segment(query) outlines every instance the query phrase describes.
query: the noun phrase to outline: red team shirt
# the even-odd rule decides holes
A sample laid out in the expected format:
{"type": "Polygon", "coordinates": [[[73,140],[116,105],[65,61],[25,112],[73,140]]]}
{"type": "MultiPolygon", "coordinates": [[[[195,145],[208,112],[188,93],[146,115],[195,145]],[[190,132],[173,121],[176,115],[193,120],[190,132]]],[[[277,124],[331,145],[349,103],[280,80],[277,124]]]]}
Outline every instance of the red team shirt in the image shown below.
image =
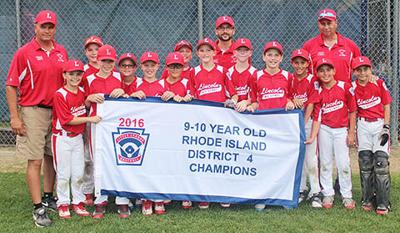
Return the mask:
{"type": "Polygon", "coordinates": [[[166,90],[165,80],[157,80],[153,82],[149,82],[145,80],[142,78],[138,78],[136,81],[136,87],[135,91],[139,91],[140,90],[144,92],[146,96],[159,97],[161,97],[166,90]]]}
{"type": "Polygon", "coordinates": [[[301,100],[304,105],[304,108],[306,108],[308,104],[313,103],[317,103],[319,100],[318,93],[319,87],[319,83],[317,79],[311,74],[308,74],[306,77],[300,80],[298,78],[294,77],[293,76],[292,85],[292,93],[293,99],[295,98],[301,100]]]}
{"type": "Polygon", "coordinates": [[[200,65],[193,69],[190,78],[190,92],[196,99],[203,100],[218,102],[224,102],[230,97],[236,94],[234,87],[231,81],[227,75],[227,71],[221,66],[215,65],[213,69],[209,71],[205,69],[200,65]]]}
{"type": "Polygon", "coordinates": [[[334,64],[336,72],[335,76],[335,80],[339,81],[344,81],[350,83],[352,79],[351,74],[352,73],[351,66],[351,62],[354,57],[362,56],[360,50],[354,42],[338,33],[337,32],[337,36],[338,42],[331,48],[327,47],[324,42],[321,34],[311,39],[304,44],[303,48],[309,52],[312,60],[313,73],[316,74],[315,66],[318,60],[324,57],[330,59],[334,64]]]}
{"type": "Polygon", "coordinates": [[[354,81],[353,85],[358,111],[357,115],[360,117],[369,118],[384,118],[384,112],[383,105],[391,104],[392,99],[388,90],[383,80],[379,79],[374,83],[368,82],[365,86],[361,86],[358,82],[358,80],[354,81]]]}
{"type": "MultiPolygon", "coordinates": [[[[191,67],[190,67],[187,69],[182,71],[181,77],[188,79],[190,78],[190,73],[191,73],[193,68],[191,67]]],[[[160,79],[166,79],[169,75],[168,69],[164,69],[163,73],[162,74],[160,79]]]]}
{"type": "Polygon", "coordinates": [[[190,93],[189,82],[189,80],[185,78],[182,78],[176,82],[172,84],[165,80],[166,88],[166,90],[173,92],[176,95],[180,95],[178,96],[184,97],[188,94],[190,93]]]}
{"type": "Polygon", "coordinates": [[[52,127],[53,125],[52,132],[56,134],[65,131],[77,135],[83,133],[85,129],[85,124],[71,125],[67,124],[75,117],[86,117],[85,96],[83,88],[79,87],[76,94],[63,87],[58,89],[54,96],[53,116],[52,127]]]}
{"type": "Polygon", "coordinates": [[[318,116],[318,120],[321,121],[321,124],[328,126],[332,128],[337,128],[348,127],[349,122],[348,118],[348,114],[357,110],[356,103],[351,85],[342,81],[337,81],[335,85],[330,89],[320,87],[319,92],[320,99],[319,103],[315,105],[315,111],[318,116]]]}
{"type": "Polygon", "coordinates": [[[134,77],[134,79],[129,85],[124,82],[122,82],[122,87],[125,93],[129,95],[131,95],[134,91],[135,93],[137,83],[136,83],[138,78],[136,77],[134,77]]]}
{"type": "Polygon", "coordinates": [[[247,69],[240,73],[236,70],[235,66],[233,66],[228,69],[228,75],[232,81],[233,84],[235,89],[238,96],[238,101],[246,100],[249,99],[250,89],[250,83],[251,77],[258,71],[253,66],[249,66],[248,69],[247,69]]]}
{"type": "Polygon", "coordinates": [[[18,104],[21,106],[32,106],[39,105],[52,106],[54,93],[63,85],[62,71],[64,62],[68,61],[68,56],[64,47],[58,44],[53,41],[54,48],[48,53],[42,49],[39,43],[38,43],[35,38],[22,47],[18,49],[14,56],[7,76],[6,85],[20,88],[19,89],[19,99],[18,104]]]}
{"type": "MultiPolygon", "coordinates": [[[[102,78],[97,76],[96,73],[88,76],[84,84],[85,92],[87,96],[93,94],[104,94],[109,95],[114,89],[118,88],[122,88],[122,83],[120,73],[116,72],[112,72],[107,78],[102,78]]],[[[96,115],[96,105],[97,104],[93,103],[92,104],[90,112],[90,116],[92,116],[96,115]]]]}
{"type": "Polygon", "coordinates": [[[285,108],[287,102],[291,97],[290,89],[293,77],[290,73],[284,70],[281,70],[277,73],[273,75],[268,74],[265,70],[260,70],[255,73],[251,78],[250,85],[251,83],[251,90],[250,94],[252,103],[256,102],[260,103],[258,109],[261,110],[276,108],[285,108]]]}
{"type": "Polygon", "coordinates": [[[233,40],[229,49],[225,51],[223,51],[219,48],[218,43],[219,45],[219,40],[217,40],[216,43],[216,54],[213,59],[214,59],[214,63],[223,67],[226,69],[228,69],[233,66],[235,65],[235,58],[233,54],[235,42],[233,40]]]}

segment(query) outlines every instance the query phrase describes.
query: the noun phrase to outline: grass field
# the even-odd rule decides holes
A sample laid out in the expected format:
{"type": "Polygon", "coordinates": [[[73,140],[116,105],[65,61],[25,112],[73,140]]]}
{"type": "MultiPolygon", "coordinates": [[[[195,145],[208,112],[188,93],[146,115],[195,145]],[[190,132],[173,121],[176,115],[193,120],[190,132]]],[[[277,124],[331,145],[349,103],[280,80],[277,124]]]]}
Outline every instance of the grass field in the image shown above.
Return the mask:
{"type": "MultiPolygon", "coordinates": [[[[378,216],[373,213],[364,213],[358,205],[356,210],[350,211],[343,208],[338,198],[332,210],[312,209],[308,203],[300,205],[298,209],[292,210],[286,210],[279,208],[273,208],[260,213],[254,211],[253,206],[248,205],[234,206],[228,209],[222,209],[218,204],[213,204],[209,210],[200,210],[196,207],[189,210],[180,209],[178,204],[167,205],[167,214],[163,216],[157,216],[143,217],[136,208],[129,219],[119,219],[116,211],[116,207],[111,204],[104,220],[97,220],[75,216],[68,220],[59,220],[56,213],[50,214],[55,223],[50,228],[42,229],[34,227],[31,215],[32,208],[25,181],[23,166],[18,166],[19,162],[11,162],[6,159],[4,150],[0,150],[0,232],[117,232],[310,232],[400,232],[400,188],[400,172],[396,165],[392,171],[392,189],[391,198],[393,210],[388,216],[378,216]]],[[[360,185],[358,172],[353,171],[353,183],[354,197],[359,203],[360,197],[360,185]]],[[[393,158],[395,165],[400,159],[396,150],[396,154],[393,158]]]]}

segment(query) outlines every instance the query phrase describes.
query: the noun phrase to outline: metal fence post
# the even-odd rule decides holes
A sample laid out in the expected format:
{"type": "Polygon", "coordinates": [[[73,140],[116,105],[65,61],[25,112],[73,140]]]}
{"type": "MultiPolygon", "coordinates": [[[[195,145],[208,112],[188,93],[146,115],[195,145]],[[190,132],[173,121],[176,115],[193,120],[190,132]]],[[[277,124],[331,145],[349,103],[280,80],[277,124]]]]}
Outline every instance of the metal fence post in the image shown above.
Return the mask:
{"type": "Polygon", "coordinates": [[[198,9],[198,37],[199,39],[203,38],[203,2],[202,0],[198,0],[198,5],[197,3],[198,9]]]}
{"type": "Polygon", "coordinates": [[[17,44],[18,48],[21,47],[21,38],[20,21],[20,0],[15,0],[16,14],[16,30],[17,44]]]}
{"type": "MultiPolygon", "coordinates": [[[[392,106],[391,111],[394,113],[398,113],[399,109],[399,72],[400,74],[399,65],[399,8],[399,0],[394,0],[393,3],[393,23],[392,27],[393,33],[392,49],[390,51],[392,59],[392,65],[391,63],[392,71],[392,94],[393,92],[392,99],[392,106]]],[[[398,114],[392,114],[391,121],[391,125],[392,145],[397,147],[399,145],[398,138],[398,114]]],[[[392,1],[389,1],[389,5],[392,2],[392,1]]],[[[389,20],[390,22],[390,17],[389,20]]]]}

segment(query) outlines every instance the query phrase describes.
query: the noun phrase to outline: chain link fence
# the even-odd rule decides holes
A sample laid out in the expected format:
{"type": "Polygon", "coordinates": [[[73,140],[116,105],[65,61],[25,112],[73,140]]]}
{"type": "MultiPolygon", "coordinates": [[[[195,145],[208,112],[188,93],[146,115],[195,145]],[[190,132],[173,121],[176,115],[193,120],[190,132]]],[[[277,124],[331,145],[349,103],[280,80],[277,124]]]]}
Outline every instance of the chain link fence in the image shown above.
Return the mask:
{"type": "MultiPolygon", "coordinates": [[[[221,1],[211,0],[186,1],[182,0],[155,0],[139,1],[117,0],[54,0],[50,1],[32,0],[3,0],[0,10],[1,24],[0,45],[1,49],[0,72],[1,83],[0,98],[0,146],[14,145],[15,140],[9,129],[9,117],[5,94],[5,81],[11,59],[18,47],[31,40],[34,35],[33,23],[35,15],[42,9],[49,9],[55,11],[58,17],[56,40],[65,46],[71,58],[76,58],[85,61],[83,42],[85,38],[95,34],[102,37],[104,42],[113,45],[119,54],[131,52],[139,56],[145,51],[151,50],[159,53],[163,59],[173,48],[177,41],[185,39],[195,44],[200,37],[206,36],[216,39],[214,31],[216,17],[223,15],[231,15],[235,20],[236,33],[234,38],[245,37],[251,39],[254,47],[252,63],[256,68],[263,69],[262,48],[267,41],[276,40],[280,41],[284,47],[284,61],[281,68],[292,71],[289,61],[290,55],[293,50],[302,46],[304,42],[318,34],[317,23],[317,14],[320,9],[333,8],[338,14],[338,32],[355,41],[361,47],[363,54],[372,58],[375,73],[386,80],[393,96],[392,113],[392,135],[393,143],[397,144],[398,115],[399,39],[399,7],[398,0],[361,0],[312,1],[306,0],[297,1],[273,0],[266,1],[258,0],[241,1],[225,0],[221,1]]],[[[193,66],[199,64],[195,55],[192,62],[193,66]]],[[[161,75],[163,65],[159,71],[161,75]]]]}

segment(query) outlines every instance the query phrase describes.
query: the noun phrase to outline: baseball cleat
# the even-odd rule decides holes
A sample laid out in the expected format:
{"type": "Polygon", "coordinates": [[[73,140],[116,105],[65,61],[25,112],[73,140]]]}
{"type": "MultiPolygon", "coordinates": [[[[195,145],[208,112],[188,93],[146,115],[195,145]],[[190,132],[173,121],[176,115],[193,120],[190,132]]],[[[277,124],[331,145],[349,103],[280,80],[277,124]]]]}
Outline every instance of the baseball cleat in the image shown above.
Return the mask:
{"type": "Polygon", "coordinates": [[[315,194],[310,198],[311,202],[311,206],[314,208],[322,208],[323,206],[322,202],[319,196],[319,194],[315,194]]]}
{"type": "Polygon", "coordinates": [[[387,215],[389,211],[389,209],[387,208],[377,208],[376,210],[376,214],[381,215],[387,215]]]}
{"type": "Polygon", "coordinates": [[[373,206],[372,203],[368,202],[366,203],[362,203],[362,206],[361,206],[364,211],[369,212],[373,210],[373,206]]]}
{"type": "Polygon", "coordinates": [[[209,203],[207,202],[200,202],[198,206],[199,206],[200,209],[208,209],[209,207],[209,203]]]}
{"type": "Polygon", "coordinates": [[[304,201],[306,200],[307,196],[307,195],[306,191],[302,191],[302,193],[301,191],[299,195],[298,202],[299,204],[304,201]]]}
{"type": "Polygon", "coordinates": [[[255,206],[255,210],[259,212],[264,211],[264,210],[266,207],[266,205],[264,204],[256,204],[255,206]]]}
{"type": "Polygon", "coordinates": [[[32,212],[34,222],[36,226],[41,227],[47,227],[51,225],[52,224],[52,220],[48,217],[46,209],[43,207],[37,209],[32,212]]]}
{"type": "Polygon", "coordinates": [[[136,199],[135,201],[135,205],[138,205],[136,206],[142,205],[142,200],[140,199],[136,199]]]}
{"type": "Polygon", "coordinates": [[[231,204],[229,203],[220,203],[221,207],[225,208],[229,208],[231,204]]]}
{"type": "Polygon", "coordinates": [[[154,209],[154,213],[160,215],[162,215],[166,213],[164,205],[164,202],[155,202],[154,209]]]}
{"type": "Polygon", "coordinates": [[[48,210],[50,210],[56,212],[58,208],[57,209],[57,204],[56,204],[58,199],[55,197],[48,197],[46,198],[42,197],[42,206],[46,208],[48,210]]]}
{"type": "Polygon", "coordinates": [[[90,216],[90,213],[85,209],[84,204],[83,202],[82,202],[77,205],[73,204],[72,206],[72,210],[75,211],[73,212],[79,216],[85,217],[86,216],[90,216]]]}
{"type": "Polygon", "coordinates": [[[343,204],[345,208],[350,210],[355,208],[356,206],[356,202],[351,198],[343,198],[343,204]]]}
{"type": "Polygon", "coordinates": [[[95,207],[95,211],[93,213],[92,218],[96,219],[100,219],[104,218],[106,204],[102,203],[100,204],[96,204],[95,207]]]}
{"type": "Polygon", "coordinates": [[[129,206],[127,205],[118,205],[118,210],[119,218],[127,218],[129,217],[131,213],[130,212],[129,206]]]}
{"type": "Polygon", "coordinates": [[[323,208],[328,209],[332,208],[333,207],[334,197],[335,196],[325,196],[323,199],[322,204],[323,208]]]}
{"type": "Polygon", "coordinates": [[[60,218],[63,219],[67,219],[71,218],[71,215],[69,209],[69,205],[67,204],[63,204],[58,207],[58,213],[60,218]]]}
{"type": "Polygon", "coordinates": [[[94,205],[93,196],[92,194],[85,194],[85,198],[86,198],[84,202],[85,205],[88,206],[92,206],[94,205]]]}
{"type": "Polygon", "coordinates": [[[152,205],[153,205],[152,201],[147,200],[143,200],[142,203],[142,214],[146,216],[149,216],[153,214],[152,205]]]}
{"type": "Polygon", "coordinates": [[[185,209],[190,209],[192,206],[192,202],[190,201],[182,201],[182,208],[185,209]]]}

